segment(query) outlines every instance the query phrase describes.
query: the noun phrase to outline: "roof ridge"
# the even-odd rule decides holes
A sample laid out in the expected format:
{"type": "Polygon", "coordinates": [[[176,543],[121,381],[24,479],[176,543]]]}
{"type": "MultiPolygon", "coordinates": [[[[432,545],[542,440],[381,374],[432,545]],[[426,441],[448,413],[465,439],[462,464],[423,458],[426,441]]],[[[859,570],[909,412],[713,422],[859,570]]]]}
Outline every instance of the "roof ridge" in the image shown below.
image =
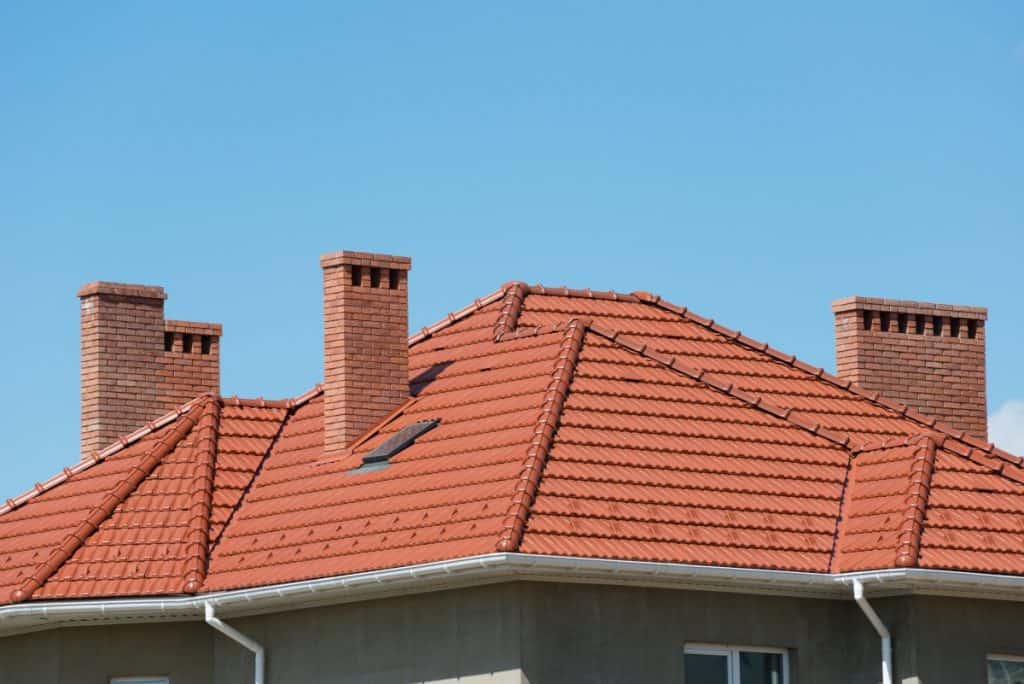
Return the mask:
{"type": "Polygon", "coordinates": [[[437,332],[444,329],[465,318],[505,296],[507,290],[517,283],[507,283],[497,290],[481,298],[477,299],[471,304],[459,310],[450,313],[444,318],[423,328],[416,334],[409,336],[408,343],[410,347],[430,337],[437,332]]]}
{"type": "MultiPolygon", "coordinates": [[[[511,289],[519,287],[526,288],[525,284],[517,281],[511,281],[500,288],[481,298],[475,299],[473,303],[446,316],[433,324],[424,327],[419,332],[408,337],[408,343],[410,347],[430,337],[436,333],[471,315],[488,305],[504,297],[511,289]]],[[[323,393],[324,389],[323,383],[319,383],[308,391],[294,398],[281,400],[269,400],[261,398],[244,398],[235,396],[222,399],[224,406],[239,406],[259,408],[283,408],[288,409],[297,408],[323,393]]]]}
{"type": "Polygon", "coordinates": [[[934,436],[924,432],[911,435],[854,445],[849,436],[806,419],[789,409],[784,409],[764,400],[762,396],[756,396],[738,388],[732,383],[718,381],[714,374],[694,369],[679,362],[677,357],[650,350],[647,345],[599,324],[590,323],[589,329],[626,348],[747,403],[856,453],[920,441],[923,436],[934,441],[937,446],[985,467],[1020,484],[1024,484],[1024,467],[1013,461],[999,460],[979,449],[971,447],[953,435],[940,433],[934,436]]]}
{"type": "Polygon", "coordinates": [[[946,451],[986,468],[994,474],[1002,476],[1019,484],[1024,484],[1024,467],[989,456],[956,440],[951,436],[935,432],[925,431],[904,437],[887,438],[859,445],[855,449],[854,455],[918,443],[926,439],[931,440],[936,444],[936,448],[946,451]]]}
{"type": "Polygon", "coordinates": [[[628,294],[610,290],[604,291],[597,291],[590,289],[576,289],[565,286],[552,287],[536,284],[525,287],[525,294],[533,294],[585,298],[629,302],[642,302],[635,292],[628,294]]]}
{"type": "Polygon", "coordinates": [[[493,337],[496,342],[501,341],[506,334],[518,330],[518,321],[525,298],[529,288],[525,283],[516,281],[506,284],[506,288],[503,305],[493,329],[494,333],[493,337]]]}
{"type": "Polygon", "coordinates": [[[910,466],[909,481],[904,501],[905,505],[898,530],[898,536],[895,561],[896,567],[916,567],[918,562],[925,513],[930,493],[931,482],[936,454],[936,441],[926,434],[917,444],[915,457],[910,466]]]}
{"type": "Polygon", "coordinates": [[[80,473],[171,423],[192,410],[195,406],[206,398],[212,397],[212,393],[204,393],[129,434],[120,438],[108,447],[89,456],[82,457],[74,466],[63,468],[61,472],[17,496],[7,499],[3,506],[0,506],[0,516],[23,505],[32,499],[64,482],[73,475],[80,473]]]}
{"type": "Polygon", "coordinates": [[[237,396],[225,397],[220,399],[222,406],[260,408],[276,408],[287,409],[298,408],[323,393],[324,387],[323,383],[318,383],[311,389],[293,398],[280,400],[269,400],[262,397],[246,398],[237,396]]]}
{"type": "MultiPolygon", "coordinates": [[[[109,446],[81,459],[75,465],[63,468],[61,472],[42,482],[37,482],[34,487],[16,496],[7,499],[0,507],[0,516],[17,508],[39,495],[63,483],[70,477],[86,470],[176,420],[181,416],[187,413],[205,398],[217,397],[214,393],[205,392],[129,434],[121,437],[109,446]]],[[[221,406],[263,408],[298,408],[323,393],[323,384],[317,384],[313,388],[294,398],[282,400],[269,400],[261,398],[244,398],[236,396],[219,398],[221,406]]]]}
{"type": "Polygon", "coordinates": [[[794,355],[785,353],[767,344],[697,314],[685,307],[673,304],[658,295],[643,291],[635,291],[629,294],[613,291],[598,292],[564,287],[549,288],[542,285],[534,285],[527,288],[527,293],[645,303],[679,315],[690,321],[724,336],[746,347],[766,354],[772,358],[854,394],[871,402],[963,443],[971,449],[1018,467],[1024,466],[1024,458],[1000,448],[989,442],[984,442],[964,431],[942,422],[907,405],[887,398],[880,393],[866,390],[849,381],[843,380],[819,367],[803,362],[794,355]]]}
{"type": "Polygon", "coordinates": [[[220,401],[209,401],[205,407],[196,427],[197,433],[193,451],[198,457],[194,467],[190,496],[188,526],[186,536],[186,572],[183,579],[182,592],[195,593],[201,586],[207,573],[209,546],[209,532],[214,484],[216,455],[219,437],[220,401]]]}
{"type": "Polygon", "coordinates": [[[782,352],[762,342],[694,313],[688,309],[671,303],[657,295],[641,291],[632,293],[636,300],[677,314],[695,323],[720,334],[746,347],[766,354],[776,360],[859,396],[871,402],[963,443],[973,449],[1016,466],[1024,465],[1024,459],[996,446],[990,442],[984,442],[962,430],[937,420],[903,403],[889,399],[878,392],[869,391],[829,373],[822,368],[813,366],[800,360],[794,355],[782,352]]]}
{"type": "MultiPolygon", "coordinates": [[[[24,580],[11,594],[11,603],[17,603],[29,599],[84,543],[112,513],[139,485],[152,471],[165,455],[171,452],[198,422],[194,412],[182,415],[174,429],[159,440],[142,456],[126,477],[118,482],[115,486],[72,532],[66,536],[63,542],[51,552],[48,558],[40,564],[32,575],[24,580]]],[[[203,395],[201,403],[215,401],[210,395],[203,395]]]]}
{"type": "Polygon", "coordinates": [[[626,349],[741,401],[751,406],[833,443],[845,449],[850,449],[850,437],[793,414],[793,410],[780,407],[738,388],[732,383],[720,381],[714,374],[692,368],[680,362],[678,357],[651,350],[647,345],[617,331],[599,324],[590,323],[589,330],[626,349]]]}
{"type": "Polygon", "coordinates": [[[524,530],[558,426],[589,323],[588,319],[572,319],[565,328],[564,334],[526,456],[508,509],[502,524],[502,531],[496,547],[497,552],[510,552],[518,550],[524,530]]]}
{"type": "Polygon", "coordinates": [[[517,327],[516,328],[499,334],[494,341],[496,343],[506,342],[525,338],[549,335],[565,331],[581,318],[569,315],[566,320],[559,323],[535,326],[517,327]]]}
{"type": "Polygon", "coordinates": [[[874,441],[865,442],[856,446],[853,450],[855,454],[889,449],[900,446],[906,446],[916,444],[926,439],[936,440],[927,432],[920,432],[907,436],[882,438],[874,441]]]}

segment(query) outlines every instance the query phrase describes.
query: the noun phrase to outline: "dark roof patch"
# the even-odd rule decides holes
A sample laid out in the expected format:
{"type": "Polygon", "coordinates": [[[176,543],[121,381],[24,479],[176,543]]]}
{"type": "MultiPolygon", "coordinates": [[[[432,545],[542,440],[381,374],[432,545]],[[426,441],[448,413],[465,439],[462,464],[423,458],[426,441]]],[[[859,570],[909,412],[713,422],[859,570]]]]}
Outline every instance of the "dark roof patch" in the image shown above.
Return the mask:
{"type": "Polygon", "coordinates": [[[362,465],[354,471],[376,470],[386,466],[390,459],[395,455],[412,445],[419,437],[440,425],[440,419],[419,420],[404,427],[362,457],[362,465]]]}

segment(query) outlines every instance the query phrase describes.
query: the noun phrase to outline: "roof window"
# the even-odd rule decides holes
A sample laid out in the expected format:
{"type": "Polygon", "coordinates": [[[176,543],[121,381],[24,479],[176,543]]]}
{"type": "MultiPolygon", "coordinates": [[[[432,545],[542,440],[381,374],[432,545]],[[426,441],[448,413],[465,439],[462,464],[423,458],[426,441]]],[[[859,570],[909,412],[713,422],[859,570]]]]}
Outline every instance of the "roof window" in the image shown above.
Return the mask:
{"type": "Polygon", "coordinates": [[[440,419],[430,419],[415,422],[405,426],[368,453],[363,456],[362,464],[352,472],[361,472],[385,468],[392,457],[412,445],[419,437],[433,429],[440,424],[440,419]]]}

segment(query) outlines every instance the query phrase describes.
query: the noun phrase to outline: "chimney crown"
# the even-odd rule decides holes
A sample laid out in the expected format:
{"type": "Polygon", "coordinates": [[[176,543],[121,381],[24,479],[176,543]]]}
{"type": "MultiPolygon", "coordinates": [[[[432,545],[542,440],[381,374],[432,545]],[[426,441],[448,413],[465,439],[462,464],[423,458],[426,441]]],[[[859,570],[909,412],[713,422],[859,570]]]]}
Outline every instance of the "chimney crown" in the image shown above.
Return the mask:
{"type": "Polygon", "coordinates": [[[167,295],[162,287],[102,281],[94,281],[81,286],[76,296],[82,299],[93,296],[105,295],[145,299],[166,300],[167,295]]]}
{"type": "Polygon", "coordinates": [[[985,362],[985,327],[987,308],[864,297],[848,297],[831,303],[835,319],[836,374],[841,378],[910,406],[945,423],[983,439],[987,439],[987,420],[985,362]]]}

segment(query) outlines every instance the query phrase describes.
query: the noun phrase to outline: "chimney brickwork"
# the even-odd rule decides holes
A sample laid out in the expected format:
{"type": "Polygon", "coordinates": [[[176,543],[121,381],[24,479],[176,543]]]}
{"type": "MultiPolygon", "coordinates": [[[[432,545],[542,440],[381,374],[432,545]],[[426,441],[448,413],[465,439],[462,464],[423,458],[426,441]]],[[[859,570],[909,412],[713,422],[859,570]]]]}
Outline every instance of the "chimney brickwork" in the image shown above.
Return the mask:
{"type": "Polygon", "coordinates": [[[906,404],[945,423],[987,440],[987,419],[985,361],[985,323],[988,311],[984,308],[858,297],[850,297],[833,302],[832,307],[835,318],[836,360],[836,376],[896,401],[906,404]]]}
{"type": "Polygon", "coordinates": [[[218,324],[164,320],[165,291],[160,287],[102,282],[94,282],[82,287],[78,293],[81,311],[81,449],[84,456],[103,449],[152,420],[205,392],[220,392],[220,342],[222,327],[218,324]]]}
{"type": "Polygon", "coordinates": [[[408,360],[408,274],[412,261],[406,257],[343,251],[322,256],[324,311],[324,435],[326,456],[338,454],[409,398],[408,360]]]}

